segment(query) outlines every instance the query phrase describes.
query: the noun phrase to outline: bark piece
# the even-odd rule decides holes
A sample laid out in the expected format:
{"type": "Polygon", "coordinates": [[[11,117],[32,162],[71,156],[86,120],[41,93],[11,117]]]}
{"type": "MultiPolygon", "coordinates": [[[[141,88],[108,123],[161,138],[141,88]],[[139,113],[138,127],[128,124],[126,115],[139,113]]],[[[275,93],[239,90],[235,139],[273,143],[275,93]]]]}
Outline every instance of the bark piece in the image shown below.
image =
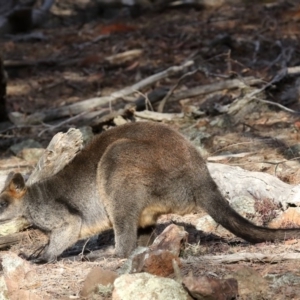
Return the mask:
{"type": "Polygon", "coordinates": [[[28,179],[27,184],[32,184],[38,181],[51,176],[57,173],[67,165],[75,156],[82,148],[83,141],[81,132],[78,129],[70,128],[67,133],[59,133],[54,136],[46,149],[44,155],[40,159],[36,167],[28,179]]]}

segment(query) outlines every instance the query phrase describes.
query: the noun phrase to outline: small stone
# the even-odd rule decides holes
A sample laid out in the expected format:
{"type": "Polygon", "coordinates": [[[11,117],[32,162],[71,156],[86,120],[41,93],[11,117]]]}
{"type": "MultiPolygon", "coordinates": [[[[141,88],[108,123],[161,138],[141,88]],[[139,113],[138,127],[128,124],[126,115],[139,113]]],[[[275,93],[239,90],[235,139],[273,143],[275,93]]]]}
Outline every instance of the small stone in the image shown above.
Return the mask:
{"type": "Polygon", "coordinates": [[[134,273],[143,272],[147,272],[151,274],[166,277],[174,272],[173,265],[173,260],[175,260],[179,266],[181,263],[178,257],[180,253],[182,242],[187,240],[187,234],[183,227],[172,224],[167,227],[154,241],[152,245],[146,250],[131,256],[129,260],[131,260],[130,268],[129,272],[134,273]]]}
{"type": "Polygon", "coordinates": [[[15,144],[10,147],[10,150],[16,155],[22,150],[26,148],[42,148],[41,144],[36,141],[32,139],[28,139],[28,140],[23,141],[19,143],[15,144]]]}
{"type": "Polygon", "coordinates": [[[236,279],[238,282],[239,296],[243,299],[248,299],[248,297],[251,297],[251,299],[264,299],[264,297],[267,293],[269,288],[267,281],[257,272],[253,269],[248,267],[239,267],[235,272],[228,275],[228,277],[232,278],[232,277],[236,279]]]}
{"type": "Polygon", "coordinates": [[[8,292],[7,292],[9,300],[15,300],[19,299],[26,300],[39,300],[44,299],[46,300],[51,298],[45,297],[42,298],[34,292],[27,289],[28,286],[32,286],[36,284],[36,280],[35,271],[30,263],[22,259],[15,254],[9,252],[2,255],[2,265],[4,276],[5,281],[8,292]]]}
{"type": "Polygon", "coordinates": [[[187,276],[189,277],[184,278],[183,283],[188,290],[191,295],[196,299],[226,300],[235,299],[238,294],[238,284],[236,279],[232,278],[227,279],[223,280],[215,278],[204,276],[199,277],[195,277],[192,275],[187,276]]]}
{"type": "Polygon", "coordinates": [[[183,286],[174,280],[167,278],[160,277],[146,273],[140,273],[136,274],[128,274],[122,275],[115,280],[114,284],[114,288],[112,296],[112,300],[175,300],[191,300],[191,298],[188,294],[184,289],[183,286]]]}
{"type": "Polygon", "coordinates": [[[132,268],[131,272],[135,273],[142,272],[146,272],[155,275],[165,277],[173,273],[174,273],[173,264],[174,259],[180,267],[181,264],[180,259],[175,255],[171,252],[166,250],[158,250],[150,251],[152,250],[136,255],[132,260],[132,268]]]}
{"type": "Polygon", "coordinates": [[[105,293],[111,293],[114,281],[118,276],[118,274],[114,272],[109,270],[105,270],[99,267],[95,267],[97,268],[92,269],[87,276],[84,282],[83,287],[80,293],[82,297],[88,297],[92,294],[100,290],[100,291],[104,291],[105,289],[105,293]]]}
{"type": "Polygon", "coordinates": [[[176,256],[179,256],[181,248],[183,242],[187,241],[188,235],[188,234],[184,229],[182,226],[178,226],[174,224],[172,224],[167,227],[164,230],[154,241],[152,245],[150,246],[150,250],[157,250],[157,249],[170,251],[172,253],[176,256]]]}

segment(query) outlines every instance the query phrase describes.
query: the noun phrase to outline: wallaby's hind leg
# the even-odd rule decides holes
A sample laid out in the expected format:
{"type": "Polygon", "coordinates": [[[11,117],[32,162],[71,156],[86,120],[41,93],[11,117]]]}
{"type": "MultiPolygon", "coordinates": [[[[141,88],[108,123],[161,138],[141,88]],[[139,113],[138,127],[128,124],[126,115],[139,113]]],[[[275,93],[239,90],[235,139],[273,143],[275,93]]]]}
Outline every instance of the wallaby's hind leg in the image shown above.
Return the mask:
{"type": "Polygon", "coordinates": [[[131,253],[136,247],[137,240],[136,225],[137,224],[130,224],[129,225],[127,221],[125,225],[125,223],[116,225],[114,230],[115,234],[115,254],[119,257],[128,257],[131,253]]]}
{"type": "Polygon", "coordinates": [[[73,215],[72,218],[68,218],[68,222],[66,222],[51,231],[49,243],[48,245],[40,257],[35,262],[48,262],[55,261],[60,254],[69,247],[76,243],[78,239],[81,227],[81,219],[79,216],[73,215]]]}
{"type": "Polygon", "coordinates": [[[120,186],[117,191],[115,190],[109,195],[106,193],[102,193],[101,197],[105,206],[106,211],[109,219],[113,226],[114,233],[115,237],[115,255],[123,258],[128,257],[135,248],[137,244],[137,231],[139,214],[139,210],[137,205],[135,202],[137,198],[135,198],[135,193],[130,194],[125,194],[123,189],[120,186]]]}
{"type": "Polygon", "coordinates": [[[115,238],[115,254],[119,257],[128,257],[131,253],[136,247],[137,241],[137,222],[136,218],[128,217],[128,213],[124,212],[113,213],[113,223],[115,238]]]}

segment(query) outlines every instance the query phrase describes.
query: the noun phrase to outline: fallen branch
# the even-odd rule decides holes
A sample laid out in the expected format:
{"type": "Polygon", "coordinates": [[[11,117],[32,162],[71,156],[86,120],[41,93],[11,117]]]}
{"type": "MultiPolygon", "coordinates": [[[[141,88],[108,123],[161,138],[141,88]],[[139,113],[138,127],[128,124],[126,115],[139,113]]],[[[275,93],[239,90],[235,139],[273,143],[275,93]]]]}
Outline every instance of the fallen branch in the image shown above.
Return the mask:
{"type": "Polygon", "coordinates": [[[205,255],[198,258],[192,257],[184,261],[184,262],[188,264],[192,264],[208,262],[222,264],[227,263],[225,264],[237,263],[243,261],[252,262],[275,263],[290,260],[300,260],[300,253],[289,253],[273,254],[253,253],[249,253],[237,253],[225,255],[205,255]]]}
{"type": "Polygon", "coordinates": [[[198,70],[194,70],[194,71],[189,72],[183,75],[178,81],[170,90],[167,94],[161,101],[157,109],[159,113],[162,113],[165,105],[168,100],[174,92],[182,82],[184,79],[195,74],[198,70]]]}
{"type": "Polygon", "coordinates": [[[116,54],[105,58],[105,60],[112,64],[121,64],[131,60],[136,59],[142,55],[143,51],[144,50],[138,49],[134,49],[132,50],[131,50],[116,54]]]}
{"type": "Polygon", "coordinates": [[[292,67],[287,68],[287,70],[286,70],[288,75],[299,75],[300,73],[300,66],[296,66],[292,67]]]}
{"type": "Polygon", "coordinates": [[[23,115],[19,115],[18,120],[18,125],[22,125],[35,124],[52,120],[57,119],[68,116],[72,116],[80,113],[84,111],[88,111],[108,104],[113,104],[115,100],[132,94],[141,89],[146,88],[152,85],[156,82],[171,75],[181,72],[188,67],[192,66],[195,63],[192,61],[188,61],[182,65],[176,66],[171,67],[166,70],[159,73],[153,75],[131,86],[125,88],[119,91],[113,93],[109,96],[100,97],[88,99],[77,103],[62,107],[45,111],[40,113],[35,113],[31,115],[27,116],[23,115]]]}
{"type": "Polygon", "coordinates": [[[222,90],[227,89],[246,88],[244,87],[260,84],[264,81],[261,81],[263,80],[252,77],[245,77],[247,78],[240,79],[236,79],[226,80],[218,82],[212,84],[204,85],[188,89],[189,90],[182,91],[171,97],[169,101],[174,102],[187,98],[190,98],[219,91],[222,90]]]}
{"type": "Polygon", "coordinates": [[[27,236],[27,233],[25,232],[20,232],[12,234],[5,236],[0,236],[0,249],[4,249],[10,247],[15,244],[16,244],[21,241],[21,240],[27,236]]]}
{"type": "Polygon", "coordinates": [[[266,104],[267,104],[279,107],[281,109],[290,113],[296,114],[300,114],[300,111],[296,111],[292,109],[286,107],[278,103],[272,101],[261,99],[257,97],[255,97],[252,99],[266,104]]]}
{"type": "Polygon", "coordinates": [[[155,112],[147,110],[145,110],[141,112],[134,112],[134,115],[142,119],[145,119],[157,121],[161,121],[166,120],[170,121],[174,119],[175,118],[181,118],[185,115],[182,113],[163,113],[155,112]]]}

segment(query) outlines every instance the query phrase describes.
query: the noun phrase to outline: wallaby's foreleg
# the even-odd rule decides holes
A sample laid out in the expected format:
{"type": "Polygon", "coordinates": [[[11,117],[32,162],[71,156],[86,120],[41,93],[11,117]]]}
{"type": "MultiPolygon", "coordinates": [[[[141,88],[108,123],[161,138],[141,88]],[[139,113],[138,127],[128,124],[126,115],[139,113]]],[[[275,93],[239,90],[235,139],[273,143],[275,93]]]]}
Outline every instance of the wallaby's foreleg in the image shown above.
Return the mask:
{"type": "Polygon", "coordinates": [[[60,254],[69,247],[73,245],[78,240],[80,232],[81,226],[81,217],[73,215],[71,218],[69,217],[67,222],[64,223],[60,226],[51,231],[49,242],[48,246],[47,246],[42,254],[36,261],[41,262],[48,262],[55,261],[60,254]]]}

